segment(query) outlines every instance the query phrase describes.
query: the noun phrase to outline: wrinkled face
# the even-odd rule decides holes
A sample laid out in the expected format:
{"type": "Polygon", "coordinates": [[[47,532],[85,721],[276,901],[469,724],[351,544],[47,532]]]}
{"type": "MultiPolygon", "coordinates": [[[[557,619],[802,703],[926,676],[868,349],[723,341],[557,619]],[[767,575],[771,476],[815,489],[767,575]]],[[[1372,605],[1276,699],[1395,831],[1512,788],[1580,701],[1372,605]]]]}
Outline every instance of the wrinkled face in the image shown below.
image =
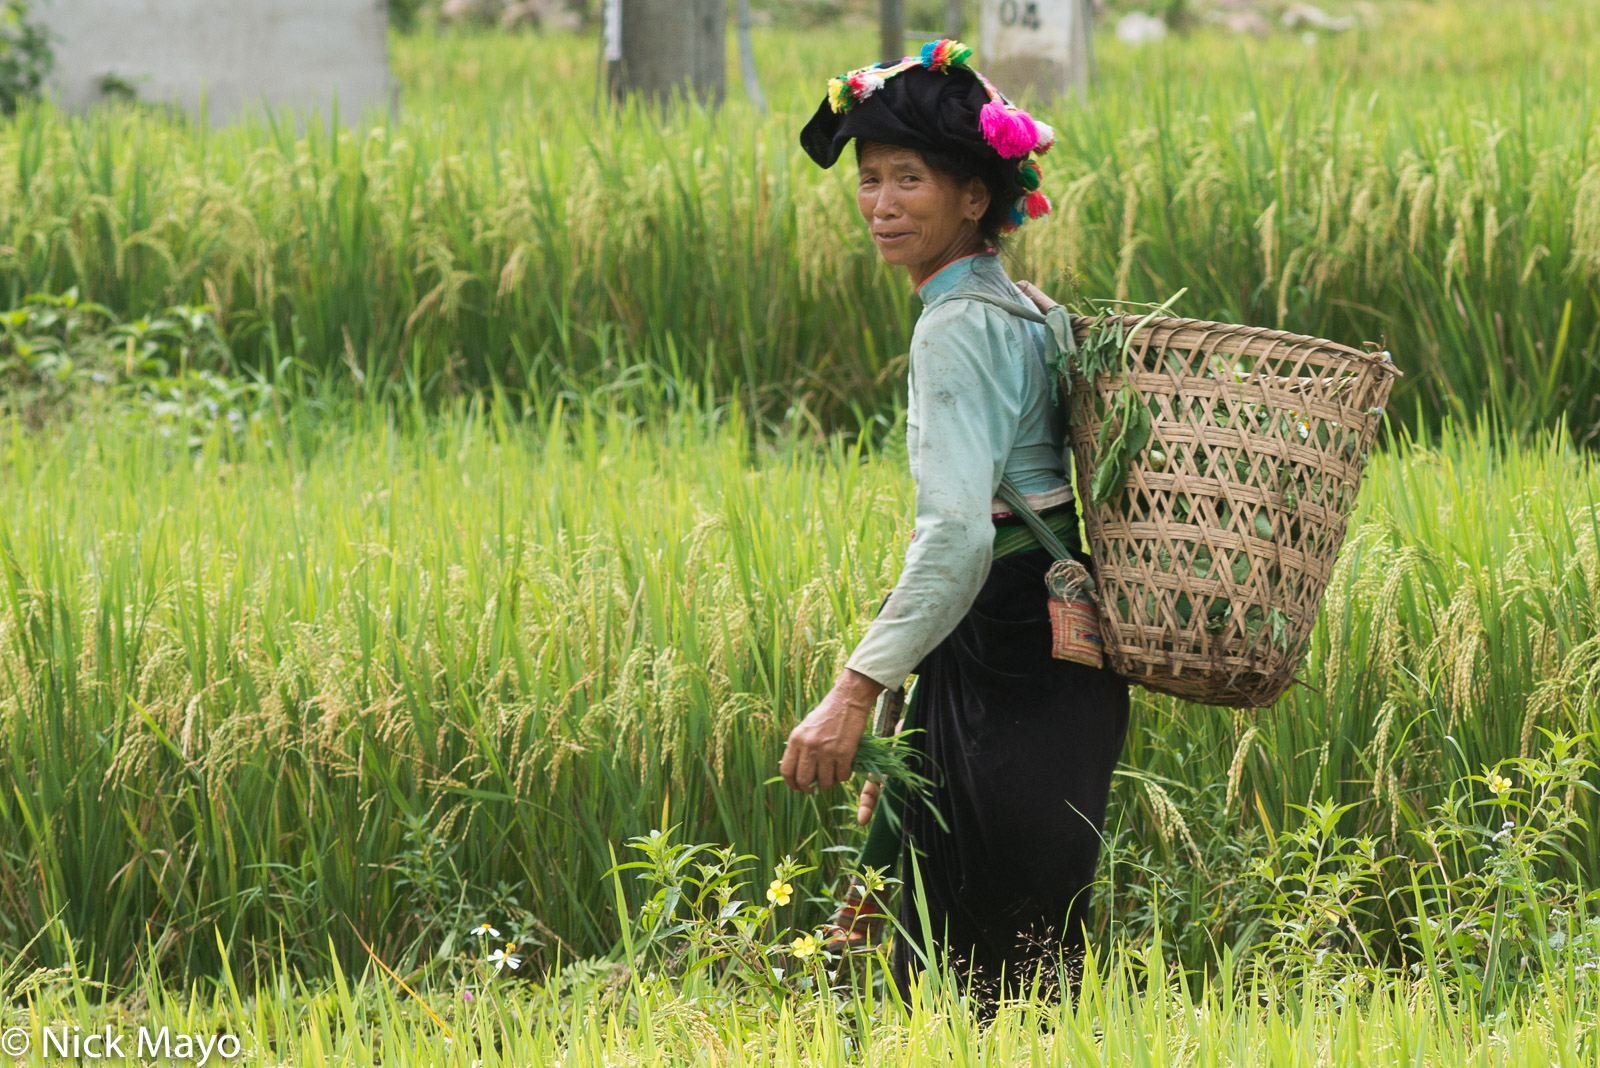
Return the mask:
{"type": "Polygon", "coordinates": [[[860,146],[857,201],[859,209],[883,258],[889,263],[908,267],[917,284],[954,258],[982,249],[983,241],[977,224],[988,207],[989,197],[985,183],[976,178],[961,182],[928,166],[914,149],[868,142],[860,146]]]}

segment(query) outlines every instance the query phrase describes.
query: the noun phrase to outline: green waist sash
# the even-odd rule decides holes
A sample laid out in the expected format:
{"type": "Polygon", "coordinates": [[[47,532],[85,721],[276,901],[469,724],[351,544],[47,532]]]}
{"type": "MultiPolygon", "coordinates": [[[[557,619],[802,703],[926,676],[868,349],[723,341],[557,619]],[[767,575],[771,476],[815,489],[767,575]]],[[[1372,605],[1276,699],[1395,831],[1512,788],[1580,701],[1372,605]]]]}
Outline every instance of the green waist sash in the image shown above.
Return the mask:
{"type": "MultiPolygon", "coordinates": [[[[996,559],[1019,552],[1040,548],[1041,544],[1034,532],[1023,522],[1009,522],[996,526],[992,557],[996,559]]],[[[1046,524],[1069,549],[1081,553],[1082,549],[1078,526],[1077,510],[1073,507],[1064,507],[1059,511],[1042,518],[1046,524]]]]}

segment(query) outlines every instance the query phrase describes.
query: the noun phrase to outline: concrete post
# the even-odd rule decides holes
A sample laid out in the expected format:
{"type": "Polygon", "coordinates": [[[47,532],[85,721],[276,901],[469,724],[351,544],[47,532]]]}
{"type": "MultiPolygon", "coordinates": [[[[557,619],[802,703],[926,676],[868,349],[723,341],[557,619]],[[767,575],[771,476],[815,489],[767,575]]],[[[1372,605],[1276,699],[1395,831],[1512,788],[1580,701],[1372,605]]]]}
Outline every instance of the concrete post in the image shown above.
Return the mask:
{"type": "Polygon", "coordinates": [[[738,0],[736,11],[736,23],[741,70],[746,93],[752,103],[763,116],[767,113],[768,107],[761,87],[753,51],[751,32],[750,0],[738,0]]]}
{"type": "Polygon", "coordinates": [[[965,7],[964,0],[946,0],[944,7],[944,34],[946,38],[961,40],[965,32],[965,7]]]}
{"type": "Polygon", "coordinates": [[[904,31],[904,0],[880,0],[880,52],[882,60],[886,62],[896,62],[905,56],[904,31]]]}
{"type": "Polygon", "coordinates": [[[1071,91],[1086,99],[1092,75],[1092,0],[983,0],[980,16],[980,45],[985,71],[1008,97],[1048,101],[1071,91]]]}
{"type": "Polygon", "coordinates": [[[641,92],[661,104],[678,94],[689,94],[714,106],[721,105],[725,91],[725,0],[605,0],[607,79],[613,99],[641,92]]]}

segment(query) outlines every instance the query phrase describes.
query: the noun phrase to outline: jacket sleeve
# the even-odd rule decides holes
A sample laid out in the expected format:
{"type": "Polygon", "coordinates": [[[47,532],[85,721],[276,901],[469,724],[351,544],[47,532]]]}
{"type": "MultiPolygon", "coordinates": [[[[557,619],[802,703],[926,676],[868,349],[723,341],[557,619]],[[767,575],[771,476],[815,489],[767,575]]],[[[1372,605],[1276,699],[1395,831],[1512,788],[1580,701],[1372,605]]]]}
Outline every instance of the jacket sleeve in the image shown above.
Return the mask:
{"type": "Polygon", "coordinates": [[[1002,313],[981,302],[955,298],[928,310],[918,324],[911,351],[914,383],[912,404],[919,427],[914,468],[917,474],[915,531],[899,581],[846,665],[890,688],[898,688],[926,654],[945,638],[970,608],[989,573],[994,533],[991,508],[1021,416],[1021,392],[1017,377],[1018,364],[1002,313]]]}

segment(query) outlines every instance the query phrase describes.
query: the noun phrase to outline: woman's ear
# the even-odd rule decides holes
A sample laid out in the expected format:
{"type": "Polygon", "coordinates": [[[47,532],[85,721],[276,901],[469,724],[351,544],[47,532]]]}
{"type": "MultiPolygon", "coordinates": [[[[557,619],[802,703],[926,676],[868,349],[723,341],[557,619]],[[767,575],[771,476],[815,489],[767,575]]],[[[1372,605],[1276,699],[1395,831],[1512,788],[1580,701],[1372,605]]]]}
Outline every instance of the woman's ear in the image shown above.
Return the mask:
{"type": "Polygon", "coordinates": [[[980,221],[989,208],[991,196],[987,185],[980,177],[973,177],[968,180],[966,191],[966,208],[969,216],[980,221]]]}

